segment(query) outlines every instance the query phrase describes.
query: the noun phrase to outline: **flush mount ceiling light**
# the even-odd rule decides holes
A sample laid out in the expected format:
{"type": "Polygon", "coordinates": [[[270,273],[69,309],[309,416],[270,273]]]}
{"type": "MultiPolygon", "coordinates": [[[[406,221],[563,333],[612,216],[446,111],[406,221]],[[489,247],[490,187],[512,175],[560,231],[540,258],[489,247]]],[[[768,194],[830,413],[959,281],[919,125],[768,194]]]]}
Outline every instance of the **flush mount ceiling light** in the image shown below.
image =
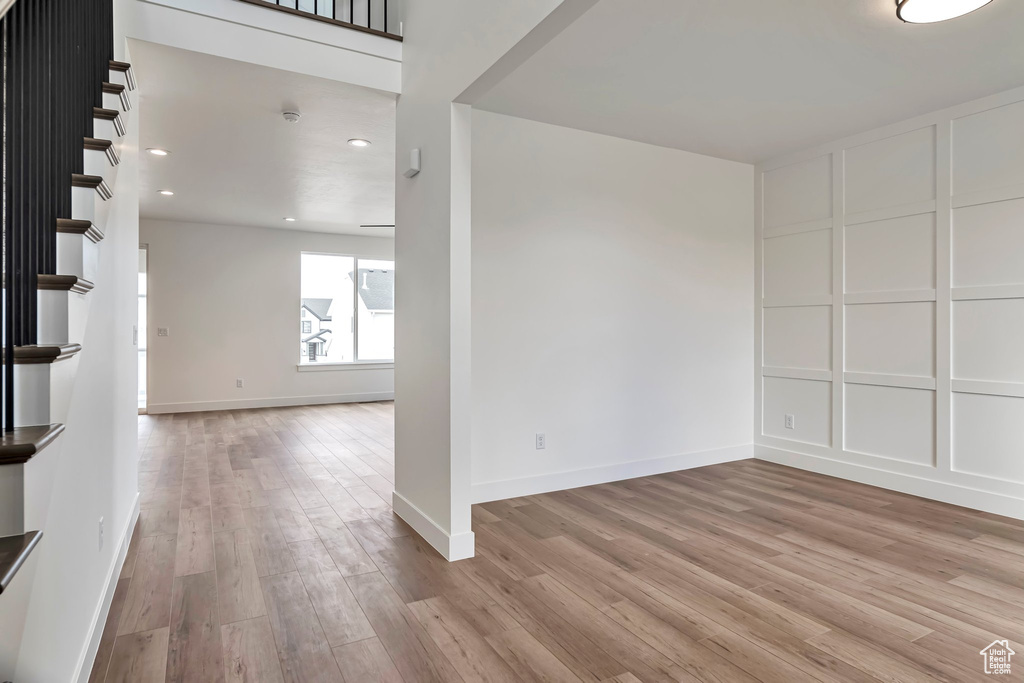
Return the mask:
{"type": "Polygon", "coordinates": [[[296,222],[297,219],[293,217],[286,217],[283,219],[287,222],[296,222]]]}
{"type": "Polygon", "coordinates": [[[906,23],[931,23],[944,21],[965,15],[989,4],[993,0],[896,0],[898,17],[906,23]]]}
{"type": "Polygon", "coordinates": [[[159,148],[148,148],[147,151],[151,154],[157,156],[163,157],[167,156],[171,153],[167,150],[159,148]]]}
{"type": "Polygon", "coordinates": [[[159,194],[166,196],[172,196],[176,193],[170,190],[162,190],[158,192],[160,193],[159,194]]]}
{"type": "Polygon", "coordinates": [[[364,148],[370,146],[372,143],[364,139],[349,139],[348,144],[355,147],[364,148]]]}

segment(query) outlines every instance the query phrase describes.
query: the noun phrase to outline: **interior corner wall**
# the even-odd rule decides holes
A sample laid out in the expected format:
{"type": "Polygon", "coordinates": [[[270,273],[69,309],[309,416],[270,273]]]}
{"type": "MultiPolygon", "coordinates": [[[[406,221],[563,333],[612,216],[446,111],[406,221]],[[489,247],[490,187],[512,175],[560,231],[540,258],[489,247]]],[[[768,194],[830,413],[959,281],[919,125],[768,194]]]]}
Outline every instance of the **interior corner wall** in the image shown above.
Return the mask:
{"type": "Polygon", "coordinates": [[[468,280],[470,271],[468,216],[470,197],[468,104],[455,104],[462,93],[561,4],[561,0],[522,0],[512,3],[495,0],[438,0],[405,4],[402,92],[397,104],[396,259],[402,272],[396,280],[396,366],[401,369],[396,382],[396,456],[395,511],[447,559],[459,559],[473,555],[470,507],[469,415],[465,407],[469,402],[469,296],[453,289],[468,280]],[[422,171],[412,179],[403,177],[412,149],[422,150],[422,171]]]}
{"type": "Polygon", "coordinates": [[[659,473],[752,456],[753,266],[753,166],[476,110],[473,114],[472,354],[473,372],[473,502],[500,499],[659,473]],[[537,433],[546,434],[546,449],[534,447],[537,433]]]}
{"type": "Polygon", "coordinates": [[[349,368],[299,372],[299,345],[300,259],[303,251],[340,254],[393,260],[395,242],[389,238],[325,234],[291,230],[142,220],[140,241],[148,246],[148,369],[149,412],[158,413],[393,399],[394,368],[349,368]],[[157,337],[157,327],[169,330],[167,337],[157,337]],[[238,378],[244,379],[244,388],[235,387],[238,378]]]}
{"type": "Polygon", "coordinates": [[[942,501],[1024,519],[1024,356],[1021,352],[1024,317],[1024,89],[1018,89],[872,131],[760,165],[757,171],[757,346],[755,431],[758,457],[942,501]]]}

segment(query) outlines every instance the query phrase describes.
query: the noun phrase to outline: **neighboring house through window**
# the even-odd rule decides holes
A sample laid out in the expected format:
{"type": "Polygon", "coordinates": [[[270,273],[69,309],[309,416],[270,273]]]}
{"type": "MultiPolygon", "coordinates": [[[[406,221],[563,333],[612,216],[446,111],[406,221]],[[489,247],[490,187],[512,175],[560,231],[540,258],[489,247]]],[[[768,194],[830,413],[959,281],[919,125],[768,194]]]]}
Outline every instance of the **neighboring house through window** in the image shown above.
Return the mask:
{"type": "Polygon", "coordinates": [[[394,307],[395,275],[394,262],[360,259],[357,263],[357,270],[349,274],[350,278],[354,276],[357,282],[357,343],[359,360],[389,361],[394,359],[394,307]]]}
{"type": "Polygon", "coordinates": [[[394,358],[394,289],[395,277],[394,262],[338,255],[302,253],[301,258],[300,363],[345,363],[361,361],[391,362],[394,358]]]}

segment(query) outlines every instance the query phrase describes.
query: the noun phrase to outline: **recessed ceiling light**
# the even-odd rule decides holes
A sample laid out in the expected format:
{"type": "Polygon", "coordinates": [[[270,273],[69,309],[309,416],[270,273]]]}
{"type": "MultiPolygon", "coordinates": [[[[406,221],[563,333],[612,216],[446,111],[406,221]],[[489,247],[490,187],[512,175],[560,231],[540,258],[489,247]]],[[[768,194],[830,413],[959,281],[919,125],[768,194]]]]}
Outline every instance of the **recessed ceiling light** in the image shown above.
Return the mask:
{"type": "Polygon", "coordinates": [[[348,142],[351,146],[363,148],[364,147],[368,147],[372,143],[364,139],[350,139],[348,142]]]}
{"type": "Polygon", "coordinates": [[[296,222],[297,219],[293,217],[285,217],[284,220],[288,222],[296,222]]]}
{"type": "Polygon", "coordinates": [[[159,194],[166,196],[172,196],[176,193],[170,190],[162,190],[158,192],[160,193],[159,194]]]}
{"type": "Polygon", "coordinates": [[[944,21],[968,14],[990,3],[993,0],[896,0],[898,17],[906,23],[931,23],[944,21]]]}
{"type": "Polygon", "coordinates": [[[167,150],[159,148],[148,148],[147,151],[151,154],[157,156],[167,156],[171,153],[167,150]]]}

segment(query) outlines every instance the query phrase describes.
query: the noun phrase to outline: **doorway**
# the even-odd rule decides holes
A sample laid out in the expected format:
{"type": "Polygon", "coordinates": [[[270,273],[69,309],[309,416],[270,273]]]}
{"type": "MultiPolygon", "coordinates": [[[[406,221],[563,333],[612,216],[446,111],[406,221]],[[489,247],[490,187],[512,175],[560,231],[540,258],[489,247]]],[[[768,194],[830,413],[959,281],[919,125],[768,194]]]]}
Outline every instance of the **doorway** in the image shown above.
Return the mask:
{"type": "Polygon", "coordinates": [[[137,335],[138,357],[138,409],[140,414],[147,412],[147,383],[148,379],[147,366],[147,358],[148,336],[147,332],[148,292],[148,244],[139,246],[138,261],[138,312],[137,335]]]}

